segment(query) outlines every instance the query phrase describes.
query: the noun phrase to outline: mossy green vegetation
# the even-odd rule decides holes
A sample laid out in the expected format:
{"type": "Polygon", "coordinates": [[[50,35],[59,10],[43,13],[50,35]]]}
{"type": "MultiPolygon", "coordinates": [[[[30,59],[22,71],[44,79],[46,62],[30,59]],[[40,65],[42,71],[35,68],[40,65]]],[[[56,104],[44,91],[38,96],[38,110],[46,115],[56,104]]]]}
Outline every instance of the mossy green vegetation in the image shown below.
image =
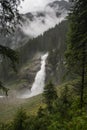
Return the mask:
{"type": "Polygon", "coordinates": [[[0,123],[2,120],[2,122],[6,121],[7,122],[12,120],[16,112],[20,107],[24,108],[27,114],[32,115],[36,115],[37,112],[40,106],[42,106],[44,108],[46,105],[41,101],[43,100],[42,95],[38,95],[38,96],[30,98],[31,99],[23,99],[25,100],[21,99],[17,99],[11,98],[13,99],[8,98],[8,97],[4,99],[0,99],[0,123]]]}
{"type": "MultiPolygon", "coordinates": [[[[86,16],[87,12],[87,4],[86,0],[74,0],[75,4],[75,5],[69,15],[70,27],[69,38],[67,42],[68,46],[67,45],[66,58],[66,63],[65,63],[70,76],[67,82],[59,86],[55,87],[55,85],[51,82],[49,83],[45,86],[43,96],[41,95],[26,100],[18,101],[14,100],[14,102],[9,100],[8,104],[6,99],[6,104],[3,103],[5,102],[1,102],[1,106],[0,110],[1,114],[0,118],[1,118],[0,126],[0,130],[86,130],[87,128],[87,43],[87,32],[86,28],[87,20],[86,16]],[[20,108],[17,113],[15,116],[14,114],[18,108],[20,108]],[[7,120],[6,123],[3,121],[7,120]],[[74,75],[74,78],[70,78],[73,77],[74,75]]],[[[53,44],[51,45],[50,43],[53,43],[53,41],[57,37],[53,37],[53,38],[52,42],[49,41],[49,45],[51,47],[39,46],[41,51],[44,48],[49,48],[49,50],[53,49],[53,44]]],[[[21,61],[22,65],[24,60],[25,61],[29,58],[28,53],[29,51],[28,44],[26,44],[24,50],[28,49],[27,50],[26,53],[27,57],[25,60],[25,55],[21,61]]],[[[49,57],[50,62],[53,62],[56,55],[57,50],[52,50],[52,57],[49,57]]],[[[33,44],[39,41],[37,37],[35,41],[33,38],[33,40],[29,45],[29,47],[33,48],[33,44]]],[[[53,69],[57,68],[57,61],[55,58],[55,64],[51,64],[53,69]]],[[[46,43],[42,37],[42,36],[38,38],[40,38],[42,42],[39,42],[39,45],[43,44],[43,40],[46,45],[46,43]]],[[[56,45],[57,44],[56,39],[54,45],[56,45]]],[[[36,44],[36,49],[38,52],[37,47],[38,47],[36,44]]],[[[22,56],[24,52],[23,50],[21,56],[22,56]]],[[[64,43],[65,45],[65,41],[64,39],[64,43]]],[[[19,49],[22,50],[23,48],[19,49]]],[[[60,35],[60,30],[59,33],[60,35]]],[[[55,36],[55,32],[54,35],[55,36]]]]}
{"type": "MultiPolygon", "coordinates": [[[[19,110],[18,108],[17,105],[18,103],[12,107],[12,104],[11,107],[13,108],[10,108],[9,107],[9,105],[8,105],[6,113],[4,111],[4,115],[5,116],[0,115],[0,118],[2,118],[2,123],[0,123],[0,130],[40,130],[80,130],[86,130],[87,128],[87,118],[86,105],[84,105],[83,109],[80,109],[80,105],[79,103],[80,97],[79,92],[75,91],[77,90],[78,80],[75,80],[64,83],[63,85],[62,85],[55,87],[51,82],[46,85],[45,88],[43,95],[40,95],[27,100],[23,102],[19,105],[20,109],[19,110]],[[55,96],[53,96],[50,98],[49,99],[47,95],[46,97],[46,93],[50,91],[51,89],[54,90],[55,96]],[[7,115],[7,123],[3,123],[6,117],[7,115]],[[49,105],[48,101],[52,103],[49,105]],[[18,112],[16,114],[17,109],[18,109],[18,112]],[[12,116],[12,112],[14,113],[13,116],[12,116]],[[51,109],[48,108],[51,106],[51,109]],[[9,122],[8,120],[9,118],[10,120],[9,122]],[[8,110],[8,109],[9,108],[9,111],[8,110]],[[10,114],[11,116],[9,116],[10,114]]],[[[1,112],[2,113],[3,115],[3,112],[1,112]]]]}

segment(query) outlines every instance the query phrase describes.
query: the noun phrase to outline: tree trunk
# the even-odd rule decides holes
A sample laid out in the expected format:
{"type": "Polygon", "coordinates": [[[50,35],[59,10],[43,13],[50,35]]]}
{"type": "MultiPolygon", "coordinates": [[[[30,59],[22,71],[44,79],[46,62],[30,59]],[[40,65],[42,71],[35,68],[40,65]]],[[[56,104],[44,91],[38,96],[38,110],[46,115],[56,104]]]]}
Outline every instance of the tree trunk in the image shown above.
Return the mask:
{"type": "Polygon", "coordinates": [[[82,110],[84,103],[84,89],[85,85],[84,87],[85,83],[85,69],[86,55],[86,51],[85,44],[83,44],[83,48],[82,57],[82,71],[81,80],[82,78],[81,85],[81,95],[80,104],[82,106],[80,106],[82,110]]]}

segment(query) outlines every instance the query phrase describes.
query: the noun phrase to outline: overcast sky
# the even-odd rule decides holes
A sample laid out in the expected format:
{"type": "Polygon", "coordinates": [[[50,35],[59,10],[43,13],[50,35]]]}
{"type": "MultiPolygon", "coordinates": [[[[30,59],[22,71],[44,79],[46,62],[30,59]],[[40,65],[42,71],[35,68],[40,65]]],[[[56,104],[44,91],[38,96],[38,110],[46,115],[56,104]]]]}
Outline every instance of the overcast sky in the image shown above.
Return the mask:
{"type": "MultiPolygon", "coordinates": [[[[54,1],[56,0],[23,0],[25,1],[21,3],[21,8],[19,9],[20,11],[20,13],[25,13],[29,12],[38,11],[44,10],[45,7],[47,3],[54,1]]],[[[65,0],[67,1],[69,0],[65,0]]]]}

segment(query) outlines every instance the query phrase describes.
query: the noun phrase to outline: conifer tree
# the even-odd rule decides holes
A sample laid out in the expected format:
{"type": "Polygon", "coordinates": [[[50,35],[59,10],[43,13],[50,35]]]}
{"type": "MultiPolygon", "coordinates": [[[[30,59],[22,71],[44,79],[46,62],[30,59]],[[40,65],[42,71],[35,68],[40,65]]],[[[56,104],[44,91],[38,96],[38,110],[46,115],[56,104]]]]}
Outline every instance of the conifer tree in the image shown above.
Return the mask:
{"type": "Polygon", "coordinates": [[[24,127],[25,121],[27,118],[26,112],[21,108],[22,109],[19,109],[14,119],[13,126],[13,130],[24,130],[24,127]]]}
{"type": "Polygon", "coordinates": [[[68,69],[69,69],[74,73],[76,77],[80,76],[81,83],[80,90],[80,105],[81,109],[82,109],[84,102],[84,91],[85,83],[87,76],[86,78],[87,70],[87,28],[86,30],[87,22],[87,1],[85,0],[74,0],[74,5],[70,13],[69,14],[68,21],[69,19],[69,31],[67,41],[67,51],[65,55],[66,55],[66,60],[68,69]]]}
{"type": "Polygon", "coordinates": [[[52,113],[53,103],[57,98],[57,94],[53,83],[51,81],[45,86],[44,90],[44,94],[43,94],[45,99],[46,105],[47,103],[47,107],[50,113],[51,111],[52,113]]]}
{"type": "MultiPolygon", "coordinates": [[[[22,0],[0,0],[0,31],[1,35],[3,32],[4,36],[8,36],[8,34],[12,33],[14,30],[16,26],[16,24],[20,23],[20,19],[21,19],[19,12],[18,7],[21,1],[22,0]]],[[[11,66],[15,69],[15,63],[17,63],[18,59],[18,57],[16,53],[13,49],[9,48],[6,46],[0,45],[0,55],[2,58],[2,59],[6,57],[8,60],[9,58],[11,62],[11,66]]],[[[3,89],[7,94],[7,89],[5,89],[5,88],[2,84],[2,82],[0,82],[0,89],[3,89]]]]}

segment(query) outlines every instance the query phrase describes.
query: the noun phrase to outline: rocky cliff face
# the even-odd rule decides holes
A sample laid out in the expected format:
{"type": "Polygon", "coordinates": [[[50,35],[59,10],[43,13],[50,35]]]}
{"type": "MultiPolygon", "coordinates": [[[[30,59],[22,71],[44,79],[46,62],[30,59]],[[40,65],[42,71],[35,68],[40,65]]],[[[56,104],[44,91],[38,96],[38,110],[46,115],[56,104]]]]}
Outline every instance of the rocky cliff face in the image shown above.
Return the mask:
{"type": "Polygon", "coordinates": [[[22,86],[19,86],[19,89],[28,88],[30,89],[34,81],[36,74],[40,69],[41,64],[40,66],[41,58],[41,53],[37,52],[39,53],[37,53],[33,56],[32,60],[23,67],[20,69],[19,75],[19,79],[23,81],[24,81],[26,82],[20,85],[22,86]]]}
{"type": "Polygon", "coordinates": [[[61,54],[57,49],[55,49],[51,51],[48,57],[47,63],[46,66],[46,75],[47,73],[46,78],[46,82],[50,81],[50,80],[56,85],[60,84],[64,82],[64,79],[63,81],[66,71],[64,59],[64,51],[62,55],[61,54]]]}

